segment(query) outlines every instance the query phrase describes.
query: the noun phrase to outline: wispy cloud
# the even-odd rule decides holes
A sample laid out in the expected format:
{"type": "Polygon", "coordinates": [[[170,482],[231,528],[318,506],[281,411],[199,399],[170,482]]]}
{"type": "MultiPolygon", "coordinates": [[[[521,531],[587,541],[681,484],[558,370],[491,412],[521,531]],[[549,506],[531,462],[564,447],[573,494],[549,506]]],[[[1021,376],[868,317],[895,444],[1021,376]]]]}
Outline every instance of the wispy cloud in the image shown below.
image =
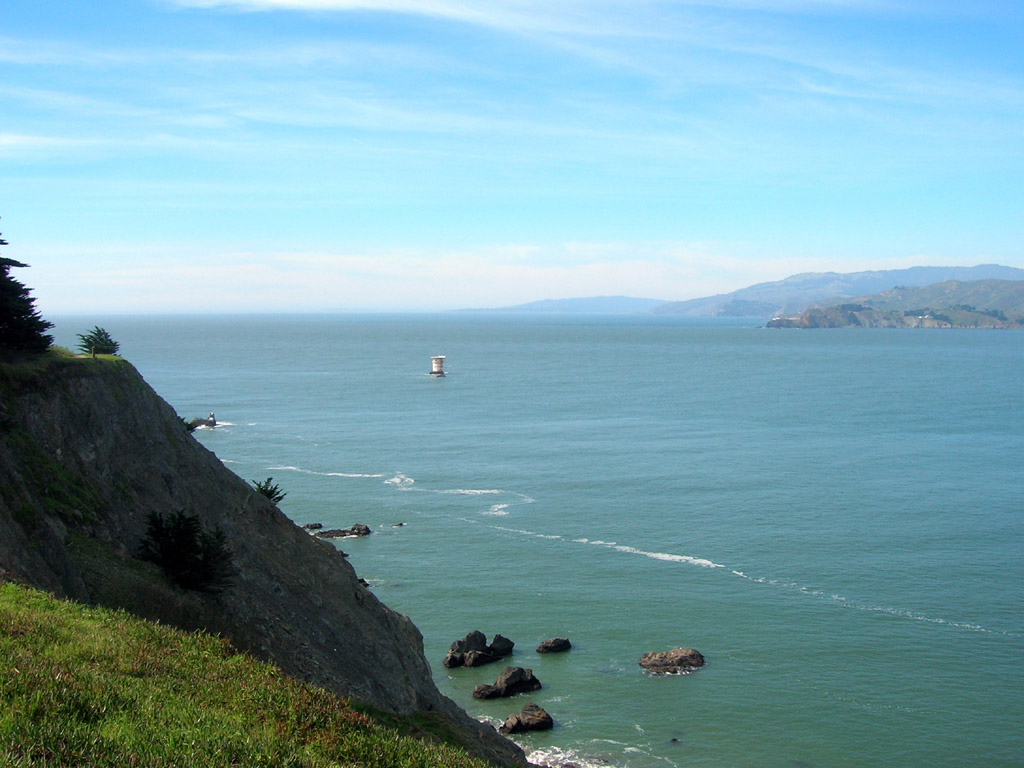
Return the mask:
{"type": "Polygon", "coordinates": [[[721,293],[798,272],[898,267],[937,262],[935,256],[908,257],[881,262],[852,257],[843,262],[818,256],[775,258],[755,257],[744,244],[667,242],[659,243],[574,242],[555,245],[515,244],[470,250],[418,249],[296,252],[291,251],[182,253],[179,247],[75,250],[80,258],[88,256],[89,272],[66,276],[30,251],[23,256],[33,264],[33,286],[42,308],[72,313],[115,307],[120,311],[183,312],[214,309],[225,312],[261,311],[270,305],[280,311],[435,310],[508,306],[540,299],[617,294],[677,300],[721,293]]]}

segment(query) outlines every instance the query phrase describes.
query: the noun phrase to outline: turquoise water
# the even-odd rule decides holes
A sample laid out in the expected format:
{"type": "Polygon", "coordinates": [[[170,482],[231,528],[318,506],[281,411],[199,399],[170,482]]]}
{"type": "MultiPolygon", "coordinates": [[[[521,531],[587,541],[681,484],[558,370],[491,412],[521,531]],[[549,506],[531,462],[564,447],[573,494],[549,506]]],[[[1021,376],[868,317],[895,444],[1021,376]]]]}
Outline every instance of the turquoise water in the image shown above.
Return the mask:
{"type": "Polygon", "coordinates": [[[555,730],[519,739],[535,760],[633,768],[681,766],[1024,766],[1024,385],[1024,332],[878,330],[772,331],[748,322],[694,322],[668,317],[383,316],[144,318],[58,318],[57,342],[73,346],[74,334],[100,323],[122,341],[122,352],[185,418],[214,412],[225,425],[196,435],[245,480],[273,478],[289,492],[280,507],[298,522],[372,526],[373,536],[340,543],[378,596],[420,626],[439,687],[474,715],[498,723],[526,700],[476,702],[469,696],[474,684],[493,681],[501,666],[448,671],[439,664],[449,643],[473,629],[506,635],[518,643],[512,663],[532,668],[545,687],[530,698],[553,714],[555,730]],[[687,676],[650,678],[636,664],[643,652],[693,646],[709,659],[706,668],[687,676]],[[532,650],[541,639],[561,635],[575,643],[570,654],[542,658],[532,650]],[[447,355],[448,378],[426,376],[433,354],[447,355]]]}

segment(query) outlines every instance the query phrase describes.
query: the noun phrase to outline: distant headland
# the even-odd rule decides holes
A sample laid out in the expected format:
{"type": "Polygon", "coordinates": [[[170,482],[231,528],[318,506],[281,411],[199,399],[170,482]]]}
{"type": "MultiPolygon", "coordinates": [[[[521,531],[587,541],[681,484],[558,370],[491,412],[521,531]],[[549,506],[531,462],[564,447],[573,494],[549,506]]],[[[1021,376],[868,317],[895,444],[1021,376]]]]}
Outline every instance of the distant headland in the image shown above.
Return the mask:
{"type": "MultiPolygon", "coordinates": [[[[924,266],[893,270],[877,270],[849,273],[802,273],[777,281],[760,283],[729,293],[681,301],[671,301],[623,296],[604,296],[585,298],[546,299],[507,307],[460,310],[464,312],[560,314],[648,314],[702,317],[795,318],[807,310],[863,302],[867,297],[886,292],[931,286],[939,284],[997,281],[1007,283],[1024,283],[1024,269],[994,264],[985,264],[967,267],[946,267],[924,266]]],[[[957,301],[943,299],[937,295],[933,303],[906,307],[872,306],[876,310],[901,311],[931,306],[938,310],[960,304],[977,308],[980,312],[1000,310],[1013,315],[1011,306],[992,306],[989,298],[973,296],[957,301]]],[[[950,315],[950,324],[974,322],[972,318],[950,315]]],[[[986,325],[987,321],[977,317],[978,324],[969,327],[1006,327],[1001,325],[986,325]]]]}
{"type": "Polygon", "coordinates": [[[1015,329],[1024,328],[1024,280],[980,280],[976,281],[946,281],[923,287],[899,287],[849,302],[823,307],[812,307],[795,316],[778,316],[769,321],[766,326],[774,328],[828,328],[851,327],[924,328],[964,328],[1015,329]]]}

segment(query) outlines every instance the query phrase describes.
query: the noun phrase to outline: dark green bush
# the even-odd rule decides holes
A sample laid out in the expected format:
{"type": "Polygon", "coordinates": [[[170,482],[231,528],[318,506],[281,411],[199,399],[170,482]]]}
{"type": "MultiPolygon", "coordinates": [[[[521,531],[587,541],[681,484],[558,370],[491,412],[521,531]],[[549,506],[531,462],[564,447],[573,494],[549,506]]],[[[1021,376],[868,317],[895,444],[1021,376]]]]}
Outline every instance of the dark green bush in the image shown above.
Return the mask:
{"type": "Polygon", "coordinates": [[[156,513],[150,513],[147,518],[147,532],[140,549],[140,557],[158,565],[170,581],[185,589],[214,593],[222,591],[230,585],[235,574],[231,553],[222,530],[218,526],[209,531],[203,527],[196,516],[179,511],[165,517],[156,513]]]}

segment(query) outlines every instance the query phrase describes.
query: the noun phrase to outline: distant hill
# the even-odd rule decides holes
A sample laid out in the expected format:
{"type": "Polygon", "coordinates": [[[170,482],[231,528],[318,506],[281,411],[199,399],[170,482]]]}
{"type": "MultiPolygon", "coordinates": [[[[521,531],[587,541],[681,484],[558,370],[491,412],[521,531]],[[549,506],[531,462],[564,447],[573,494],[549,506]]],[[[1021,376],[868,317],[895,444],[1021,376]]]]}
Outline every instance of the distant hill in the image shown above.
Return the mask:
{"type": "Polygon", "coordinates": [[[787,328],[886,327],[933,328],[1024,328],[1024,280],[989,280],[974,281],[946,281],[923,287],[900,287],[833,306],[809,308],[799,315],[777,317],[768,322],[768,327],[787,328]]]}
{"type": "Polygon", "coordinates": [[[812,305],[830,305],[839,303],[843,300],[874,294],[900,286],[927,286],[948,281],[1008,280],[1013,281],[1024,280],[1024,269],[989,264],[970,267],[915,267],[906,269],[869,271],[852,273],[801,273],[779,281],[756,284],[731,293],[677,302],[666,303],[651,310],[657,314],[674,314],[694,316],[754,316],[769,317],[798,314],[812,305]]]}
{"type": "Polygon", "coordinates": [[[469,310],[465,311],[543,313],[637,314],[649,312],[653,308],[666,303],[664,300],[636,298],[621,296],[604,296],[600,297],[541,300],[519,305],[501,308],[469,310]]]}

